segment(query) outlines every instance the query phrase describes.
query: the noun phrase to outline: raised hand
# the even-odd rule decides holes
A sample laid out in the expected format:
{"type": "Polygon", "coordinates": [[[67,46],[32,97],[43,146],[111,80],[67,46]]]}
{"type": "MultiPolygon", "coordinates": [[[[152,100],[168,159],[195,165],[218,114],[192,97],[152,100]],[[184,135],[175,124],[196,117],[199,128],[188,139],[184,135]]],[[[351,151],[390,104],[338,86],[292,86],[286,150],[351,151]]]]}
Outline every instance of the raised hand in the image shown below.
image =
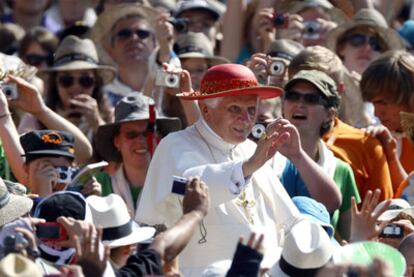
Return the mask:
{"type": "Polygon", "coordinates": [[[386,211],[391,202],[387,201],[383,207],[375,213],[374,210],[378,203],[381,192],[379,189],[376,189],[374,193],[372,191],[368,191],[363,201],[360,209],[358,209],[355,198],[352,196],[351,203],[351,228],[350,241],[353,242],[365,240],[369,240],[379,235],[384,227],[386,226],[387,222],[385,221],[378,224],[377,220],[382,213],[386,211]]]}

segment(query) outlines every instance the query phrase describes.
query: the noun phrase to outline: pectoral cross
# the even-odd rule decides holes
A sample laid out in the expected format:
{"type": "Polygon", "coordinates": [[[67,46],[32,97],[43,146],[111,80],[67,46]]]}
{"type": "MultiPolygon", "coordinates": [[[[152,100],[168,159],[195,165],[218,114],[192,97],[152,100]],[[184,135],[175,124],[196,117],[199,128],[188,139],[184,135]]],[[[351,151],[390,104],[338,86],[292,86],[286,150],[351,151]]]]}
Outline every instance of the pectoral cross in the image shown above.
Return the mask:
{"type": "Polygon", "coordinates": [[[252,209],[255,205],[255,201],[246,199],[246,192],[243,190],[239,196],[236,203],[242,208],[246,217],[250,224],[254,224],[253,215],[251,211],[251,207],[252,209]]]}

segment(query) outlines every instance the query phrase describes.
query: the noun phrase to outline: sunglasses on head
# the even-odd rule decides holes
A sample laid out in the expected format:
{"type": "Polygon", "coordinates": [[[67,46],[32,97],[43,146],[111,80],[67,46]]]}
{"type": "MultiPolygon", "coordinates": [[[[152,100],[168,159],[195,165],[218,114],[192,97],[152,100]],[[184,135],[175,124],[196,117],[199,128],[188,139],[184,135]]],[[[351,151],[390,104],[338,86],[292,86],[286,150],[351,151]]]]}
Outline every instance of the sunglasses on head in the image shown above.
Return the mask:
{"type": "Polygon", "coordinates": [[[74,85],[75,81],[76,78],[78,83],[81,87],[82,87],[86,89],[91,88],[94,86],[95,82],[95,78],[90,76],[84,75],[77,78],[71,75],[63,75],[59,77],[58,76],[58,81],[59,85],[65,88],[68,88],[74,85]]]}
{"type": "Polygon", "coordinates": [[[378,37],[374,36],[370,36],[362,34],[352,34],[347,37],[346,41],[351,45],[355,47],[359,47],[363,45],[368,42],[368,43],[372,50],[379,52],[385,51],[385,48],[378,37]]]}
{"type": "Polygon", "coordinates": [[[326,105],[327,103],[323,96],[318,94],[302,94],[298,92],[294,91],[286,91],[284,97],[284,99],[292,102],[298,102],[302,99],[304,103],[314,105],[326,105]]]}
{"type": "Polygon", "coordinates": [[[25,58],[28,64],[35,66],[38,66],[42,64],[42,63],[46,63],[47,65],[51,65],[52,61],[51,57],[47,55],[48,56],[44,56],[36,54],[29,54],[25,56],[25,58]]]}
{"type": "Polygon", "coordinates": [[[120,30],[116,33],[116,37],[117,37],[120,39],[128,39],[134,35],[135,34],[141,39],[145,39],[149,37],[151,34],[151,32],[147,30],[141,29],[134,29],[136,30],[126,28],[120,30]]]}

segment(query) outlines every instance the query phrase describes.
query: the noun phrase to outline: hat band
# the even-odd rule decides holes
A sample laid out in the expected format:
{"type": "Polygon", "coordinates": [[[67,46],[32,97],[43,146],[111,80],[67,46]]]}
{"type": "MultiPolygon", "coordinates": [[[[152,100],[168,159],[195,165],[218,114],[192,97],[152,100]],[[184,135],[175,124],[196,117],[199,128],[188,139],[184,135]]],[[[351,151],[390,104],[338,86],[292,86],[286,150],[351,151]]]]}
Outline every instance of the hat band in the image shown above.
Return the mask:
{"type": "Polygon", "coordinates": [[[205,95],[217,93],[224,91],[239,89],[243,89],[252,87],[256,87],[258,85],[257,80],[253,79],[248,80],[232,79],[226,79],[228,80],[206,81],[202,82],[201,85],[201,90],[200,88],[201,95],[205,95]]]}
{"type": "Polygon", "coordinates": [[[132,232],[132,220],[130,220],[130,221],[123,225],[118,226],[114,227],[104,228],[103,230],[102,239],[103,241],[110,240],[114,240],[122,238],[127,236],[131,234],[132,232]]]}
{"type": "Polygon", "coordinates": [[[54,65],[54,66],[58,66],[74,61],[85,61],[94,64],[98,64],[98,62],[96,60],[89,56],[83,55],[85,54],[73,53],[75,54],[71,54],[65,55],[55,60],[54,65]]]}
{"type": "Polygon", "coordinates": [[[206,50],[202,48],[191,46],[186,46],[188,47],[179,48],[178,51],[177,55],[185,54],[190,53],[200,53],[206,56],[211,56],[211,54],[206,50]]]}
{"type": "Polygon", "coordinates": [[[9,203],[10,199],[10,194],[11,193],[7,192],[1,197],[0,198],[0,209],[7,205],[9,203]]]}
{"type": "Polygon", "coordinates": [[[279,266],[282,271],[286,274],[290,276],[315,276],[317,272],[321,267],[316,268],[312,268],[304,269],[296,267],[287,262],[283,257],[282,255],[279,261],[279,266]]]}

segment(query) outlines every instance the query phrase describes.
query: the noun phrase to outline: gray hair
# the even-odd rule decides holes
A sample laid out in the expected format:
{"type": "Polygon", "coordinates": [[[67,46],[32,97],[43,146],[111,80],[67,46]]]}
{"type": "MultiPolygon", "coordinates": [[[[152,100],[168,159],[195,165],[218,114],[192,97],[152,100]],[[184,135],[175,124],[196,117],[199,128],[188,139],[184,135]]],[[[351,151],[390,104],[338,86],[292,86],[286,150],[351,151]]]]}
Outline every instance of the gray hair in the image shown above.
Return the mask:
{"type": "Polygon", "coordinates": [[[224,98],[219,97],[217,98],[212,98],[201,100],[198,101],[206,105],[211,108],[215,108],[220,104],[223,99],[224,98]]]}

